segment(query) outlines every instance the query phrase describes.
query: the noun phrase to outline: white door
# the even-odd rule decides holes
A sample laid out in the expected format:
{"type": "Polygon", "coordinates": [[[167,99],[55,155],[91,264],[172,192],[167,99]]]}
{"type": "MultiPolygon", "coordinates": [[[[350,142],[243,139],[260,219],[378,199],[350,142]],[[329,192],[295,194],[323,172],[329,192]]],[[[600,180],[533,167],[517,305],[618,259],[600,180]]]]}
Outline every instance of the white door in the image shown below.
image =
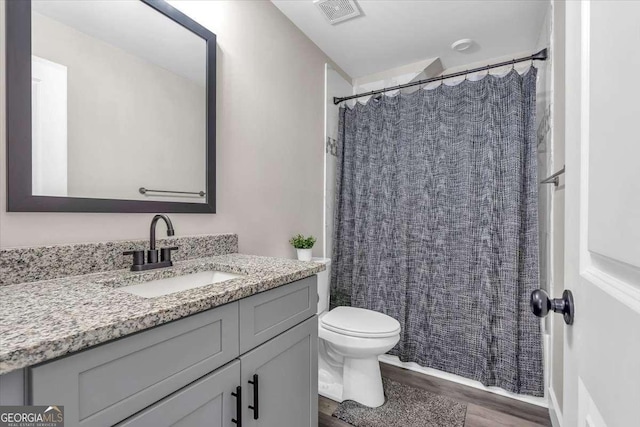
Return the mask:
{"type": "Polygon", "coordinates": [[[617,427],[640,426],[640,125],[640,53],[640,1],[610,1],[566,1],[566,203],[565,288],[574,291],[576,309],[574,325],[565,327],[564,360],[564,394],[563,427],[602,426],[617,427]]]}
{"type": "Polygon", "coordinates": [[[67,196],[67,67],[63,65],[32,55],[32,194],[40,196],[67,196]]]}

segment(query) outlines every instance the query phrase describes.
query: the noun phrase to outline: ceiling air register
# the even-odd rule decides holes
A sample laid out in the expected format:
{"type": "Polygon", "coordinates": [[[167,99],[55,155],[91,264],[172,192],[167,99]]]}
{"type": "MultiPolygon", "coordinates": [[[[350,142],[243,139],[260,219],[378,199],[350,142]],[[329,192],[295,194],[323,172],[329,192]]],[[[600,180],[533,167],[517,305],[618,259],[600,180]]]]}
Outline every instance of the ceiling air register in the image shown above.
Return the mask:
{"type": "Polygon", "coordinates": [[[354,0],[315,0],[314,3],[320,10],[328,21],[332,24],[336,24],[356,17],[361,15],[361,11],[354,0]]]}

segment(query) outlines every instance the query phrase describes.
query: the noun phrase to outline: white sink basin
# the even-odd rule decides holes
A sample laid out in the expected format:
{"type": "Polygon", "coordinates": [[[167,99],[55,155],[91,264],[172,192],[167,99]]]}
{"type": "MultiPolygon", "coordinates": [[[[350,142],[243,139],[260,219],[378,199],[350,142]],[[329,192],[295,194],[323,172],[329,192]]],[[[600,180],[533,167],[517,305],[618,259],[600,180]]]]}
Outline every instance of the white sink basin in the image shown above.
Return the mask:
{"type": "Polygon", "coordinates": [[[136,295],[147,298],[152,298],[213,284],[244,277],[244,275],[217,271],[204,271],[193,273],[169,278],[154,280],[142,283],[118,288],[120,290],[136,295]]]}

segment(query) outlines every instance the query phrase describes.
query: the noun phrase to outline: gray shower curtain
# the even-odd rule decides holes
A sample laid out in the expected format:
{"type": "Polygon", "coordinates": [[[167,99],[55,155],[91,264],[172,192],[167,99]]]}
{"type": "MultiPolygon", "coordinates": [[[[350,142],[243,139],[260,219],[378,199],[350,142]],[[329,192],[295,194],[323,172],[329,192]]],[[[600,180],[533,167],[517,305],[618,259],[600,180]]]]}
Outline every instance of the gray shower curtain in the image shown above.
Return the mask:
{"type": "Polygon", "coordinates": [[[535,130],[536,69],[532,67],[523,77],[514,71],[501,78],[493,76],[399,96],[382,98],[340,110],[333,262],[331,282],[332,306],[350,305],[386,313],[402,323],[401,341],[391,352],[405,361],[453,373],[513,392],[538,396],[543,396],[542,348],[540,322],[529,310],[529,293],[538,287],[537,186],[535,130]]]}

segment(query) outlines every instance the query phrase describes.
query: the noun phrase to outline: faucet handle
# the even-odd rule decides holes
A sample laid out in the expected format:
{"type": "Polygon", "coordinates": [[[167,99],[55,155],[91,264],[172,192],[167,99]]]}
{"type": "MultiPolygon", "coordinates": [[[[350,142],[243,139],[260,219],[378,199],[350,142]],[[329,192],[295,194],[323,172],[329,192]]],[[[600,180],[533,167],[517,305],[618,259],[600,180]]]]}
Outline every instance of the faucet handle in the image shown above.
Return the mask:
{"type": "Polygon", "coordinates": [[[123,252],[123,255],[133,255],[133,266],[145,265],[144,264],[144,250],[131,250],[123,252]]]}
{"type": "Polygon", "coordinates": [[[161,253],[161,257],[160,259],[162,263],[164,261],[171,262],[171,253],[172,251],[176,251],[179,249],[176,245],[172,247],[165,247],[160,249],[161,253]]]}

